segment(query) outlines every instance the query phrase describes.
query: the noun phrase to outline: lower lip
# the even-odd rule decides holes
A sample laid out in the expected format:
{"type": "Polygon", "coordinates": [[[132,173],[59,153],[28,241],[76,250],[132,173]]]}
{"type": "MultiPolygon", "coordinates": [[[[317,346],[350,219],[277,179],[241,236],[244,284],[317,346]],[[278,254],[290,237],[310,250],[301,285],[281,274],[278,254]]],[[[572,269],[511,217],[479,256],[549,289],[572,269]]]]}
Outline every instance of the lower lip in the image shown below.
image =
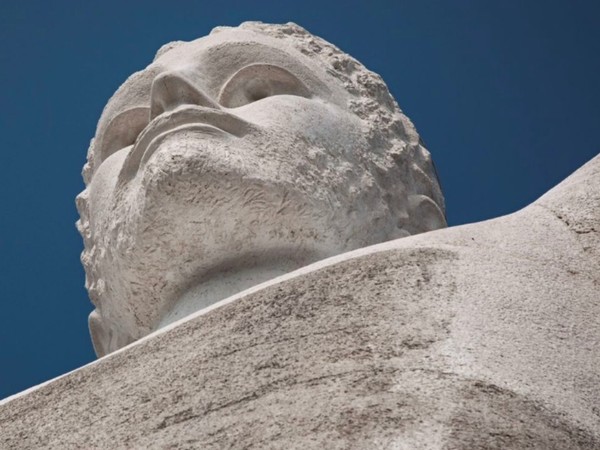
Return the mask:
{"type": "Polygon", "coordinates": [[[169,130],[162,133],[155,137],[148,145],[143,154],[140,164],[140,168],[146,163],[165,139],[172,134],[184,131],[189,131],[198,132],[209,135],[219,136],[230,135],[227,132],[219,128],[205,124],[187,124],[169,130]]]}

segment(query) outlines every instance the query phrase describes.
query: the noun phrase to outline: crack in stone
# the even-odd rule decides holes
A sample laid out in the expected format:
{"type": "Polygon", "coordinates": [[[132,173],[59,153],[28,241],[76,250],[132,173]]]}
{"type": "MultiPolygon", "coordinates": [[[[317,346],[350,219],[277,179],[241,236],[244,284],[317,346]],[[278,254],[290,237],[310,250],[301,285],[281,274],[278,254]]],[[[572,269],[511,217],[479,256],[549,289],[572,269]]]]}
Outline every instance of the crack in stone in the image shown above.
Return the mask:
{"type": "Polygon", "coordinates": [[[558,212],[547,206],[542,204],[536,204],[551,213],[555,217],[563,223],[571,231],[577,234],[586,234],[598,232],[594,227],[586,228],[577,228],[577,225],[573,225],[567,218],[558,212]]]}

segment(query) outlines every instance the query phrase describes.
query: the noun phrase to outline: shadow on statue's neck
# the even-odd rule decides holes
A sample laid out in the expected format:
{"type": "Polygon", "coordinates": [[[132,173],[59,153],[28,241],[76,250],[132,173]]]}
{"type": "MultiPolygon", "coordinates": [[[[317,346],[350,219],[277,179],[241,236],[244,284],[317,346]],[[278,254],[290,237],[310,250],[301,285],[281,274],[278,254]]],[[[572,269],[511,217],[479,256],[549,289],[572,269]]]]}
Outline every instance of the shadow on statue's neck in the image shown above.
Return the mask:
{"type": "Polygon", "coordinates": [[[326,257],[326,255],[311,255],[313,257],[289,259],[276,258],[262,262],[258,261],[215,273],[199,282],[193,284],[180,295],[170,310],[165,314],[157,325],[156,330],[160,329],[194,313],[204,309],[220,301],[254,286],[295,270],[299,268],[326,257]]]}

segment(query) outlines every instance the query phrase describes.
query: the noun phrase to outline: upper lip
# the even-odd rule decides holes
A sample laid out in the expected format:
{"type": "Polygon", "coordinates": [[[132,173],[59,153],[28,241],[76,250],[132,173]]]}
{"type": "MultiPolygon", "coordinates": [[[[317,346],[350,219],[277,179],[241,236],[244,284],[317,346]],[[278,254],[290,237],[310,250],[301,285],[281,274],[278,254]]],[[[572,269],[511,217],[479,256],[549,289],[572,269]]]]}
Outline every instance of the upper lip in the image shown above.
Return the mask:
{"type": "Polygon", "coordinates": [[[125,182],[133,178],[143,163],[148,160],[150,155],[155,149],[149,148],[151,143],[159,136],[177,128],[194,125],[205,125],[236,137],[240,137],[246,134],[256,127],[252,124],[238,117],[223,110],[192,105],[184,105],[161,114],[155,118],[141,131],[125,161],[119,176],[121,182],[125,182]]]}

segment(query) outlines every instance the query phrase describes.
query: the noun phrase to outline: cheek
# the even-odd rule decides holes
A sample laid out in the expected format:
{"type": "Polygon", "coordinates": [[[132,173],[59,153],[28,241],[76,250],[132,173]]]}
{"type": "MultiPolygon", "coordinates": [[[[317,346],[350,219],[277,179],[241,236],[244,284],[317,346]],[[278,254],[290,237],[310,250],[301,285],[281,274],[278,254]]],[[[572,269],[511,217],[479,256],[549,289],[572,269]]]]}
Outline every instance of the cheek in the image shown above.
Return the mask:
{"type": "Polygon", "coordinates": [[[301,97],[289,95],[277,95],[232,110],[233,113],[244,119],[263,127],[267,132],[283,136],[287,135],[306,140],[309,144],[327,148],[331,150],[338,149],[342,150],[357,146],[362,134],[361,125],[359,119],[351,113],[337,106],[318,99],[308,99],[301,97]]]}

